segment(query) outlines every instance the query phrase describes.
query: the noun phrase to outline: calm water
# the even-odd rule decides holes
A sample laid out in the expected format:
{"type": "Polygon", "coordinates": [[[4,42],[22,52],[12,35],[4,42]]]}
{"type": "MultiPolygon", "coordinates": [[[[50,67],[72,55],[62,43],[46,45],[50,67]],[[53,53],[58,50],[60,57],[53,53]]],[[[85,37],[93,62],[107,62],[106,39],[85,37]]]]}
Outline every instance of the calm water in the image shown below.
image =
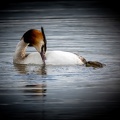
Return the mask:
{"type": "MultiPolygon", "coordinates": [[[[18,119],[33,120],[59,120],[82,119],[105,118],[117,117],[118,113],[120,92],[120,53],[120,28],[119,15],[114,13],[108,9],[101,6],[97,6],[96,2],[72,2],[58,1],[56,2],[37,2],[12,3],[6,8],[0,11],[1,16],[0,19],[0,107],[1,117],[18,120],[18,119]],[[21,37],[28,29],[34,28],[40,30],[41,26],[45,27],[44,28],[47,40],[48,50],[60,50],[69,51],[77,54],[84,57],[88,60],[95,60],[106,64],[104,68],[95,69],[91,67],[79,66],[50,66],[28,65],[14,65],[12,62],[12,58],[16,45],[19,41],[21,37]],[[113,115],[113,111],[115,112],[113,115]]],[[[30,52],[35,51],[35,48],[28,48],[27,51],[30,52]]]]}

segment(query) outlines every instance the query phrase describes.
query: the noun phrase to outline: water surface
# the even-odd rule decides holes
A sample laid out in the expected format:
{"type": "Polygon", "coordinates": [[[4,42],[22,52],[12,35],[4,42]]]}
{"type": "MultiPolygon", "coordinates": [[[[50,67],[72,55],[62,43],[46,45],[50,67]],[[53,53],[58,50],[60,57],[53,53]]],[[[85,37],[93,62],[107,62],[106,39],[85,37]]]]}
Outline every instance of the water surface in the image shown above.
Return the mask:
{"type": "MultiPolygon", "coordinates": [[[[6,117],[17,120],[18,119],[28,119],[30,120],[35,119],[35,120],[39,119],[48,120],[48,119],[55,120],[85,119],[102,118],[111,118],[111,114],[114,118],[119,114],[117,114],[119,106],[120,82],[120,77],[119,73],[120,69],[120,27],[119,29],[120,24],[118,20],[120,14],[115,14],[108,9],[101,6],[97,6],[95,1],[90,2],[88,1],[72,1],[68,2],[64,1],[55,1],[53,2],[33,2],[13,3],[9,4],[9,7],[0,11],[1,16],[0,21],[0,92],[0,105],[1,117],[6,117]],[[12,61],[12,57],[16,46],[25,31],[32,28],[39,29],[43,26],[46,34],[48,50],[62,50],[72,52],[84,57],[88,60],[98,61],[107,65],[102,68],[95,69],[91,67],[79,66],[58,66],[24,65],[14,65],[12,61]],[[115,112],[113,115],[113,110],[115,112]]],[[[32,52],[36,50],[31,47],[27,49],[27,52],[32,52]]]]}

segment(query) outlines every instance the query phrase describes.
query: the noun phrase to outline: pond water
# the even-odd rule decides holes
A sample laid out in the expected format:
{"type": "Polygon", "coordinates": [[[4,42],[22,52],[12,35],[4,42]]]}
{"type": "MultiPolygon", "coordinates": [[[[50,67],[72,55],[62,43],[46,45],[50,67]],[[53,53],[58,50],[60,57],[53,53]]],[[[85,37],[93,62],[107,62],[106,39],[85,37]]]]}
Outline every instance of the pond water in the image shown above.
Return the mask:
{"type": "MultiPolygon", "coordinates": [[[[10,3],[8,7],[0,10],[1,17],[0,18],[0,88],[0,109],[1,117],[6,118],[18,120],[16,119],[34,120],[40,119],[47,120],[68,120],[101,118],[101,119],[105,118],[118,117],[117,114],[119,108],[120,82],[120,53],[120,29],[119,14],[115,13],[104,7],[100,6],[94,1],[91,2],[87,1],[68,1],[70,2],[62,1],[55,1],[51,2],[32,2],[10,3]],[[56,66],[48,65],[50,66],[32,65],[14,65],[12,61],[14,51],[17,44],[22,36],[28,29],[34,28],[39,30],[43,25],[47,40],[48,50],[60,50],[72,52],[84,57],[88,60],[93,61],[98,61],[107,65],[102,68],[97,68],[74,65],[76,66],[56,66]]],[[[27,52],[32,52],[36,50],[31,47],[27,49],[27,52]]]]}

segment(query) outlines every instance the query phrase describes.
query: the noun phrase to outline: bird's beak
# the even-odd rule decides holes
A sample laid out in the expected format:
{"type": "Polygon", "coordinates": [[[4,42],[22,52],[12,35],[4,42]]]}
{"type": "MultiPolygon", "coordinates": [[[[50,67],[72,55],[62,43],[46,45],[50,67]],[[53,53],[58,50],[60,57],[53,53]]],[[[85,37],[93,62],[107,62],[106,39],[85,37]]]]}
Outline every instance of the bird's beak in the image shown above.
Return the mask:
{"type": "Polygon", "coordinates": [[[45,58],[45,53],[46,52],[42,51],[40,53],[43,63],[45,64],[46,56],[45,58]]]}
{"type": "Polygon", "coordinates": [[[47,43],[44,31],[43,27],[41,27],[41,30],[43,37],[44,44],[41,49],[41,53],[40,53],[44,64],[45,64],[46,56],[45,58],[45,53],[47,49],[46,43],[47,45],[47,43]]]}
{"type": "Polygon", "coordinates": [[[44,46],[40,47],[40,45],[34,45],[34,46],[38,52],[39,52],[43,62],[45,65],[46,56],[45,58],[45,53],[44,46]],[[41,51],[40,49],[41,47],[41,51]]]}

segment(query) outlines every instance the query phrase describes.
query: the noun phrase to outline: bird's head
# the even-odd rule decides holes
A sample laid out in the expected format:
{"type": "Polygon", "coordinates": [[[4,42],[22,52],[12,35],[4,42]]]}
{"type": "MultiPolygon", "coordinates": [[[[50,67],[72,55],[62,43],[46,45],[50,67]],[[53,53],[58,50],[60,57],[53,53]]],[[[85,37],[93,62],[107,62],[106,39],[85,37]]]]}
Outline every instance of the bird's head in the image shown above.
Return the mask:
{"type": "Polygon", "coordinates": [[[43,27],[41,27],[41,31],[40,31],[36,29],[31,29],[24,33],[23,37],[22,37],[24,41],[24,42],[30,44],[27,46],[32,46],[40,53],[43,63],[45,63],[45,58],[46,60],[45,53],[47,48],[46,45],[46,40],[44,32],[43,27]]]}

